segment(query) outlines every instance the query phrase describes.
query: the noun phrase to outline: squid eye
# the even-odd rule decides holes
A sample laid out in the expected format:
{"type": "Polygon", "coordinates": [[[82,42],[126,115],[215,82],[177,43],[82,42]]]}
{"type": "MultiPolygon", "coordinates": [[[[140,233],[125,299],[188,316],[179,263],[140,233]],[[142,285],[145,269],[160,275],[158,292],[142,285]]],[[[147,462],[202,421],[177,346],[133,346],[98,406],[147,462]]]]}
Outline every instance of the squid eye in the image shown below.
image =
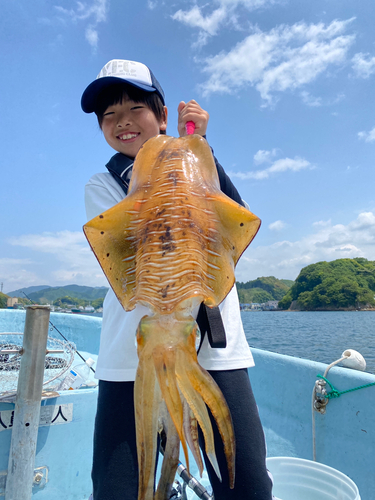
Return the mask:
{"type": "Polygon", "coordinates": [[[200,346],[201,340],[201,332],[198,325],[196,327],[196,333],[195,346],[197,352],[200,346]]]}

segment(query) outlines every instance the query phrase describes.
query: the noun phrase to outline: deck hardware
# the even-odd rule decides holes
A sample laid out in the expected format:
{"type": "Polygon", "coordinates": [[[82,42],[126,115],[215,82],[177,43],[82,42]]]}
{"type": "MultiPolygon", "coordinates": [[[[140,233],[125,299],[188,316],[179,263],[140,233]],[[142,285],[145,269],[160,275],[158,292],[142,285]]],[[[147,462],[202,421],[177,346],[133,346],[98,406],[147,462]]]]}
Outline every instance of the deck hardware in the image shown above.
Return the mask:
{"type": "Polygon", "coordinates": [[[39,484],[41,481],[43,477],[43,474],[39,472],[36,473],[38,474],[35,474],[34,478],[33,483],[39,485],[39,484]]]}
{"type": "Polygon", "coordinates": [[[33,488],[37,488],[40,489],[44,488],[48,481],[48,470],[49,470],[47,466],[44,466],[34,469],[33,488]]]}
{"type": "Polygon", "coordinates": [[[314,393],[314,397],[313,406],[316,411],[322,414],[326,413],[326,407],[329,401],[330,400],[325,397],[327,393],[326,388],[326,384],[325,380],[319,379],[315,382],[314,393]]]}
{"type": "MultiPolygon", "coordinates": [[[[315,382],[312,394],[312,436],[313,458],[314,461],[317,461],[316,456],[316,438],[315,417],[315,413],[318,412],[322,414],[326,414],[326,407],[329,400],[325,397],[327,393],[325,386],[326,386],[326,380],[319,378],[315,382]],[[326,400],[327,402],[323,401],[326,400]]],[[[328,365],[324,373],[324,378],[326,377],[330,369],[334,366],[350,356],[349,350],[345,350],[341,358],[328,365]]]]}
{"type": "Polygon", "coordinates": [[[316,461],[316,445],[315,422],[315,412],[322,414],[326,414],[326,407],[331,397],[337,397],[342,393],[348,392],[368,386],[368,385],[341,392],[337,391],[326,378],[330,369],[341,362],[344,366],[362,371],[366,369],[366,362],[362,355],[358,352],[352,349],[347,349],[342,353],[342,357],[328,365],[323,376],[319,375],[314,385],[312,396],[312,430],[313,452],[313,460],[316,461]],[[331,388],[331,392],[327,392],[326,387],[327,381],[331,388]]]}
{"type": "MultiPolygon", "coordinates": [[[[32,486],[34,491],[44,488],[48,481],[48,474],[49,468],[46,466],[42,466],[34,469],[34,477],[32,486]]],[[[0,499],[5,497],[5,493],[7,477],[7,471],[0,471],[0,499]]]]}

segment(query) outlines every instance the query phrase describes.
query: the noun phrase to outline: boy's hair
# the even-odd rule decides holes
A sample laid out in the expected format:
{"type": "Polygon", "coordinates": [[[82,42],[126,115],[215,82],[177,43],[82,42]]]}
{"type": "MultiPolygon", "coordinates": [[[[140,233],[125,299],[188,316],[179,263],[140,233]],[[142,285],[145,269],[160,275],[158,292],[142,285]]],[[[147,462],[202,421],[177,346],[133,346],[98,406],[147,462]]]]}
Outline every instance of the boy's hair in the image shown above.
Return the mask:
{"type": "MultiPolygon", "coordinates": [[[[161,121],[165,116],[164,106],[159,96],[154,92],[147,92],[126,83],[117,83],[105,88],[98,96],[94,112],[97,116],[98,122],[101,129],[102,126],[103,116],[107,108],[110,106],[121,103],[124,99],[128,99],[137,103],[143,103],[154,113],[158,121],[161,121]]],[[[160,134],[166,134],[166,131],[160,130],[160,134]]]]}

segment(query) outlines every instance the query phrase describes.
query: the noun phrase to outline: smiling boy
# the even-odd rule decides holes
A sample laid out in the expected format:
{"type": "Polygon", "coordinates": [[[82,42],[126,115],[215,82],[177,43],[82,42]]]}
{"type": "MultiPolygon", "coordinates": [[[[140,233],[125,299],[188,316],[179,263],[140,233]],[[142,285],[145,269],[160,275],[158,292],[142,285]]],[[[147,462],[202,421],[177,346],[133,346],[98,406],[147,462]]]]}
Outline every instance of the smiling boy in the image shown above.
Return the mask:
{"type": "MultiPolygon", "coordinates": [[[[138,500],[138,478],[133,391],[138,360],[135,344],[135,334],[140,319],[149,312],[146,307],[138,304],[134,310],[125,313],[111,288],[104,301],[101,340],[96,372],[99,383],[98,407],[95,424],[93,465],[92,474],[94,490],[94,500],[138,500]]],[[[134,160],[139,150],[149,138],[166,133],[168,114],[163,90],[150,69],[141,63],[122,60],[112,60],[104,66],[96,80],[89,85],[83,94],[81,103],[83,111],[96,114],[106,142],[117,152],[106,165],[108,172],[94,175],[86,185],[85,196],[87,216],[90,220],[118,203],[126,196],[134,160]]],[[[231,411],[236,439],[236,480],[234,489],[230,490],[225,457],[221,439],[214,423],[216,452],[223,479],[221,484],[203,452],[216,500],[232,500],[241,498],[263,500],[271,500],[272,484],[265,467],[265,446],[263,433],[246,368],[255,365],[243,331],[236,288],[234,287],[219,307],[226,334],[226,347],[220,349],[210,345],[207,336],[203,340],[198,357],[199,362],[210,374],[219,385],[231,411]]],[[[182,100],[178,106],[178,131],[180,136],[186,135],[186,123],[193,120],[196,133],[205,137],[209,116],[195,100],[186,103],[182,100]]],[[[222,191],[237,202],[243,204],[240,196],[221,166],[215,159],[222,191]]]]}

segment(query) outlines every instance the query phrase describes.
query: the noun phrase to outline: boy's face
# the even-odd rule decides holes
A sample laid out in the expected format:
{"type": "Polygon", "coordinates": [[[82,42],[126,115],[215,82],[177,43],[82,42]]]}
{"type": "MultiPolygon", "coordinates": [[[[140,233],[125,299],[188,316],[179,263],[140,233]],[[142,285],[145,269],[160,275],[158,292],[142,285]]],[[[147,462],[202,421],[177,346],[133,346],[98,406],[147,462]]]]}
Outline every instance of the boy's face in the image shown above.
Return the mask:
{"type": "Polygon", "coordinates": [[[161,130],[166,130],[167,124],[167,108],[165,108],[165,117],[159,122],[153,111],[143,103],[138,103],[124,98],[121,103],[111,105],[104,111],[101,127],[105,138],[107,142],[113,149],[130,157],[134,158],[143,144],[149,139],[159,134],[161,130]]]}

